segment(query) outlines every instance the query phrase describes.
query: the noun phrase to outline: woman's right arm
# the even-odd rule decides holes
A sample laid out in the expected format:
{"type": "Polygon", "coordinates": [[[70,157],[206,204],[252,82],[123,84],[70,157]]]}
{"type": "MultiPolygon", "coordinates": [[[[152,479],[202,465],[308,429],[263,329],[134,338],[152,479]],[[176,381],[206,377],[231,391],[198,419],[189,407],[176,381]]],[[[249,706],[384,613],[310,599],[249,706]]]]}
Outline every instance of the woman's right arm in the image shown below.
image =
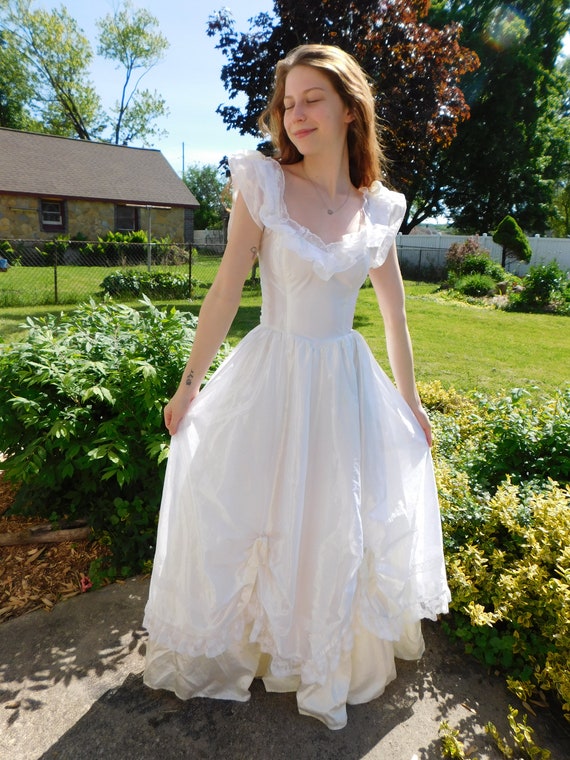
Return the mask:
{"type": "Polygon", "coordinates": [[[238,309],[245,280],[251,270],[252,264],[260,246],[262,231],[253,220],[241,195],[239,193],[233,208],[228,241],[217,275],[205,298],[199,313],[198,323],[191,353],[179,385],[174,395],[165,408],[164,413],[165,424],[171,436],[175,433],[190,404],[198,393],[205,376],[220,346],[227,334],[238,309]]]}

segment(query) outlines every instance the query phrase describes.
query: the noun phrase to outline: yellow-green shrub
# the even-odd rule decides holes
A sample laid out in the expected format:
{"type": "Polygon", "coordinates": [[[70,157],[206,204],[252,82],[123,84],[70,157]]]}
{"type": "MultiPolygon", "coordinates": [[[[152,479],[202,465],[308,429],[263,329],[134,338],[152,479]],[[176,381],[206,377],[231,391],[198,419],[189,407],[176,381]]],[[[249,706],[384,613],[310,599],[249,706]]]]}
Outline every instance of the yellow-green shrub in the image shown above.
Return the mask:
{"type": "MultiPolygon", "coordinates": [[[[491,400],[474,396],[461,400],[455,392],[433,386],[419,388],[424,404],[430,408],[435,434],[434,455],[442,515],[448,575],[452,596],[452,615],[443,623],[449,632],[463,640],[466,649],[488,665],[501,667],[506,671],[510,687],[524,699],[537,687],[554,692],[566,711],[570,708],[570,488],[541,477],[525,481],[524,472],[515,472],[516,484],[507,476],[490,492],[484,490],[470,467],[474,451],[478,452],[478,472],[484,472],[486,465],[480,453],[496,454],[492,433],[492,411],[501,410],[498,440],[509,440],[511,462],[517,462],[515,442],[522,431],[531,429],[533,440],[549,443],[544,461],[552,461],[563,473],[568,441],[559,439],[568,415],[567,394],[545,401],[535,415],[526,399],[523,412],[501,399],[491,400]],[[553,424],[551,410],[562,406],[562,423],[553,424]]],[[[489,462],[490,471],[497,472],[496,462],[489,462]]]]}

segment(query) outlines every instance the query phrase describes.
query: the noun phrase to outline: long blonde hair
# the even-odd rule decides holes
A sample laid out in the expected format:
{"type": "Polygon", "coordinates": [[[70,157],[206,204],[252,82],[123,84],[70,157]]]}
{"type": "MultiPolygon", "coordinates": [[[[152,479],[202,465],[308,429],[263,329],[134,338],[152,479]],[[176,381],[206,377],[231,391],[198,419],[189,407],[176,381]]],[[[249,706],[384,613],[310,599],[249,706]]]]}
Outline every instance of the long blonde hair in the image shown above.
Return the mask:
{"type": "Polygon", "coordinates": [[[273,94],[267,107],[258,120],[261,133],[268,135],[277,150],[276,158],[283,164],[295,164],[304,158],[287,136],[284,126],[284,98],[286,77],[293,67],[301,65],[314,67],[326,75],[354,118],[348,125],[347,141],[349,156],[350,181],[357,187],[369,187],[373,181],[382,179],[384,158],[378,132],[372,88],[363,70],[352,56],[334,45],[306,44],[296,48],[277,64],[273,94]]]}

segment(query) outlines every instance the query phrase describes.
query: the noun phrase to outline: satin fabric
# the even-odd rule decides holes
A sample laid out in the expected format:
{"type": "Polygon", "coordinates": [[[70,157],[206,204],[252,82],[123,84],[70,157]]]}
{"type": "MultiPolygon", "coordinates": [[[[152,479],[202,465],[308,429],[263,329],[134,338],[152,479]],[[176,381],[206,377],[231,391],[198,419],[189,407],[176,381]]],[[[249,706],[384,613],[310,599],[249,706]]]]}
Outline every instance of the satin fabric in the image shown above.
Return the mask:
{"type": "Polygon", "coordinates": [[[356,297],[370,267],[382,265],[402,219],[403,198],[378,184],[363,194],[364,221],[360,231],[328,246],[289,218],[283,199],[284,177],[279,164],[256,153],[243,153],[230,160],[234,188],[241,192],[254,219],[264,228],[260,257],[263,300],[261,322],[228,357],[196,399],[172,441],[161,507],[155,560],[144,623],[150,632],[144,681],[153,688],[168,688],[184,699],[199,696],[247,701],[252,678],[262,675],[267,690],[296,691],[299,712],[317,717],[332,729],[346,724],[346,705],[375,699],[395,676],[394,657],[417,658],[424,651],[419,619],[447,611],[449,598],[443,558],[440,520],[430,452],[415,416],[375,360],[362,337],[352,327],[356,297]]]}

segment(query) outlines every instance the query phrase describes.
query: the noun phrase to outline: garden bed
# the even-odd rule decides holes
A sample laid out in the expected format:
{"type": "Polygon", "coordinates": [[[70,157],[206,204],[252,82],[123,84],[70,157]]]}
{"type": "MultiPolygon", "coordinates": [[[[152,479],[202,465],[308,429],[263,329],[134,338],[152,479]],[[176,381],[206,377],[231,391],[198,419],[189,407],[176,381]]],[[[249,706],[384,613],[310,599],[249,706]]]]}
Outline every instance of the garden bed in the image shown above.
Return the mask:
{"type": "MultiPolygon", "coordinates": [[[[88,573],[91,562],[104,555],[104,548],[91,539],[56,543],[28,544],[9,546],[0,546],[0,622],[40,608],[49,610],[58,602],[81,593],[89,585],[88,573]]],[[[0,471],[0,534],[20,532],[46,522],[45,518],[6,514],[13,502],[15,491],[0,471]]]]}

